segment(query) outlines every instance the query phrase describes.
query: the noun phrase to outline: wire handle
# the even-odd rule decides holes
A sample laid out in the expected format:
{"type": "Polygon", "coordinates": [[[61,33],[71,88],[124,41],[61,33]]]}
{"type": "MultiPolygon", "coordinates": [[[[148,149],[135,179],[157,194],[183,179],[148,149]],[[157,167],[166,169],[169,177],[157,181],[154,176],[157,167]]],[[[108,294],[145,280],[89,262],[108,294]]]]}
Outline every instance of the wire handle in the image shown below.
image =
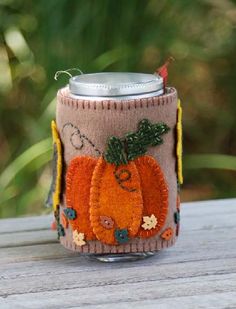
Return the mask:
{"type": "Polygon", "coordinates": [[[83,74],[83,72],[78,68],[69,68],[71,69],[64,70],[60,70],[55,73],[54,78],[56,80],[58,80],[58,77],[62,74],[66,74],[70,76],[70,77],[74,77],[73,76],[71,73],[68,72],[73,71],[77,71],[81,73],[79,74],[83,74]]]}

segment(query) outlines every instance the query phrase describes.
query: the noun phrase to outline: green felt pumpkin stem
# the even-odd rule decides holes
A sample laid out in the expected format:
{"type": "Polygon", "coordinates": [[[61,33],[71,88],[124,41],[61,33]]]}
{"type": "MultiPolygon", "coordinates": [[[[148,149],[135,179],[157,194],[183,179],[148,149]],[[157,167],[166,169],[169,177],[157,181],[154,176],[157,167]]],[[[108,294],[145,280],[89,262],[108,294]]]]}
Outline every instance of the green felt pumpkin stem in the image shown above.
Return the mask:
{"type": "Polygon", "coordinates": [[[144,155],[147,151],[147,148],[151,146],[155,146],[159,145],[163,143],[162,135],[167,133],[171,129],[164,123],[158,123],[152,124],[148,119],[144,119],[139,122],[138,129],[136,132],[129,133],[125,135],[125,137],[121,139],[113,136],[108,139],[107,148],[104,154],[104,157],[107,162],[112,163],[116,165],[127,164],[129,160],[133,160],[140,156],[144,155]]]}

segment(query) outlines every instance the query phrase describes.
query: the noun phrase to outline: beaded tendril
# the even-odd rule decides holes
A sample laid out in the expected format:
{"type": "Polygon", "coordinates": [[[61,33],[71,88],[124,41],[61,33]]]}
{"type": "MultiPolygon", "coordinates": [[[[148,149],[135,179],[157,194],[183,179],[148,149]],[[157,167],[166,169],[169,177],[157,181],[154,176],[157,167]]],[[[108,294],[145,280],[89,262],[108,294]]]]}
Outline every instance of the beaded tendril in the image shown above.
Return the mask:
{"type": "Polygon", "coordinates": [[[140,156],[144,155],[147,151],[147,148],[151,146],[156,146],[162,144],[163,140],[162,135],[167,133],[170,129],[166,124],[161,122],[153,124],[147,119],[142,119],[139,123],[137,131],[126,134],[124,138],[122,139],[114,136],[110,137],[107,144],[107,148],[104,154],[104,157],[107,162],[112,163],[118,166],[122,164],[128,164],[128,161],[133,160],[140,156]]]}

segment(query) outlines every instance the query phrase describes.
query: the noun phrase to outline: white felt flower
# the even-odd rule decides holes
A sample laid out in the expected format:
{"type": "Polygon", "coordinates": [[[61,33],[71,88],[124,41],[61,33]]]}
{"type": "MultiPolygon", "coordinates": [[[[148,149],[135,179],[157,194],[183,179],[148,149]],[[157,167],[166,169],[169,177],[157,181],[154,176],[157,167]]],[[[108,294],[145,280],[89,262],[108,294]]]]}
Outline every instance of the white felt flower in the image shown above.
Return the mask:
{"type": "Polygon", "coordinates": [[[148,230],[154,229],[156,227],[157,223],[157,219],[153,213],[151,216],[145,216],[143,217],[143,221],[144,223],[142,225],[143,229],[148,230]]]}
{"type": "Polygon", "coordinates": [[[85,240],[83,239],[85,238],[84,233],[80,233],[76,230],[74,231],[73,232],[73,242],[78,246],[82,246],[86,244],[85,240]]]}

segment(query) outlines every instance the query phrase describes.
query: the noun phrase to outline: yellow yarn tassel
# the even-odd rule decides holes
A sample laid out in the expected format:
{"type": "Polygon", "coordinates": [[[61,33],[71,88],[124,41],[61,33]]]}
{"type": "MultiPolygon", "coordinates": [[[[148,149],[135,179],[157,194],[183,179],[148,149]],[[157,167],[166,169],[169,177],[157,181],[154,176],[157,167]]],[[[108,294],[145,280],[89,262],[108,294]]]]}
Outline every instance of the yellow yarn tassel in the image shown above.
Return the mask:
{"type": "Polygon", "coordinates": [[[180,100],[178,100],[177,111],[177,144],[176,148],[177,162],[177,175],[179,184],[183,184],[183,180],[182,165],[182,151],[183,153],[182,144],[182,109],[180,100]]]}
{"type": "Polygon", "coordinates": [[[61,186],[62,174],[62,148],[60,139],[59,134],[57,130],[56,122],[53,120],[51,123],[52,136],[53,140],[53,145],[55,145],[54,148],[56,145],[57,157],[56,168],[56,172],[55,189],[53,193],[53,206],[54,212],[57,208],[57,207],[60,203],[61,186]]]}

